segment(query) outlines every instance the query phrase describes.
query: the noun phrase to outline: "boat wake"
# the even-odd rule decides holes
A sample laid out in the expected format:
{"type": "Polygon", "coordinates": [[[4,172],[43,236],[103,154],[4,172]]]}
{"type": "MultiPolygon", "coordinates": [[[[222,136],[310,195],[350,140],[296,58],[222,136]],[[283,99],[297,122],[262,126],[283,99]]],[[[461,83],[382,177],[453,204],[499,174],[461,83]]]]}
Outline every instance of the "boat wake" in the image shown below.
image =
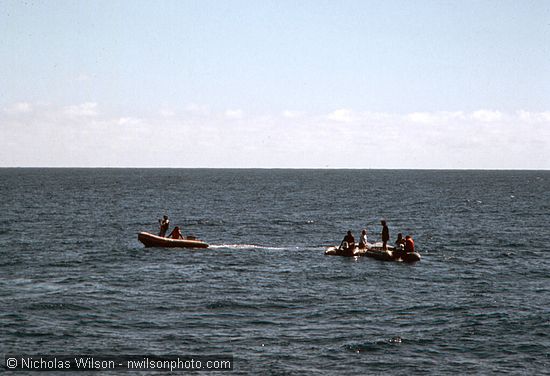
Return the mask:
{"type": "Polygon", "coordinates": [[[262,245],[248,244],[221,244],[215,245],[217,244],[212,244],[208,247],[215,249],[222,249],[220,248],[229,249],[243,249],[248,250],[246,249],[267,250],[285,250],[288,248],[280,247],[266,246],[262,245]]]}

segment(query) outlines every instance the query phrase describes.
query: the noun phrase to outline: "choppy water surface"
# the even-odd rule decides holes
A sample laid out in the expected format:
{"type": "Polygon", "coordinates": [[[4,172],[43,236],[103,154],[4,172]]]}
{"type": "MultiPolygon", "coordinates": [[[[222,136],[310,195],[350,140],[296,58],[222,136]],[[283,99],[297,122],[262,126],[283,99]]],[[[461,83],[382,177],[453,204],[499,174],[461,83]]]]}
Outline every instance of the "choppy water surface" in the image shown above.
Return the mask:
{"type": "Polygon", "coordinates": [[[550,362],[550,171],[249,170],[47,169],[0,169],[0,353],[51,354],[234,354],[236,373],[265,374],[456,374],[545,373],[550,362]],[[339,243],[347,230],[369,229],[370,240],[379,240],[381,218],[388,220],[392,239],[399,232],[412,234],[424,259],[413,265],[323,255],[326,246],[339,243]],[[137,231],[157,232],[157,219],[166,212],[185,234],[194,234],[212,245],[206,250],[147,249],[137,241],[137,231]]]}

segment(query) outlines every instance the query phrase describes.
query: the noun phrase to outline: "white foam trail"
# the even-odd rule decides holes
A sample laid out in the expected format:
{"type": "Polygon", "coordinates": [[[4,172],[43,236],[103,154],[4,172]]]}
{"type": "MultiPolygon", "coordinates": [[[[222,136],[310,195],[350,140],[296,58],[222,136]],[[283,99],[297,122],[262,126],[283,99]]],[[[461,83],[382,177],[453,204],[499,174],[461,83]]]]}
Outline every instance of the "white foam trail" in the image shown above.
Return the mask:
{"type": "Polygon", "coordinates": [[[256,249],[275,250],[285,250],[289,248],[279,247],[263,246],[259,245],[249,244],[220,244],[218,245],[209,245],[209,248],[213,248],[216,249],[220,248],[239,249],[256,249]]]}

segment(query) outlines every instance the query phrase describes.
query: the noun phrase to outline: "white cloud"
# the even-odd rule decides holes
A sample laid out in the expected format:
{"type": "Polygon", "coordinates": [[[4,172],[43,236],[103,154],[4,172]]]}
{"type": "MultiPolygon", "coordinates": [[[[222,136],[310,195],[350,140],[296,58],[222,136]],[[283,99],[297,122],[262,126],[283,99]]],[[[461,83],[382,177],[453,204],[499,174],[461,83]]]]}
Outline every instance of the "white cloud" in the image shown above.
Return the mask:
{"type": "Polygon", "coordinates": [[[161,116],[166,118],[175,116],[175,111],[170,109],[161,109],[159,112],[159,113],[161,116]]]}
{"type": "Polygon", "coordinates": [[[4,109],[5,112],[11,114],[19,114],[32,112],[33,108],[33,106],[28,102],[18,102],[4,109]]]}
{"type": "Polygon", "coordinates": [[[333,121],[347,123],[352,122],[355,118],[354,112],[352,110],[348,109],[339,109],[334,111],[327,115],[328,119],[333,121]]]}
{"type": "Polygon", "coordinates": [[[492,122],[499,121],[503,120],[503,115],[500,111],[484,110],[479,110],[472,113],[471,116],[472,119],[484,122],[492,122]]]}
{"type": "Polygon", "coordinates": [[[416,113],[411,113],[406,116],[406,119],[410,121],[415,123],[432,124],[437,122],[438,121],[438,117],[432,113],[424,112],[414,112],[416,113]]]}
{"type": "Polygon", "coordinates": [[[189,103],[191,104],[187,104],[184,108],[184,111],[192,114],[199,115],[207,115],[211,112],[208,106],[194,103],[189,103]]]}
{"type": "Polygon", "coordinates": [[[90,117],[98,115],[97,108],[97,103],[93,102],[87,102],[79,105],[68,106],[64,108],[63,112],[67,115],[81,117],[90,117]]]}
{"type": "Polygon", "coordinates": [[[366,112],[362,114],[362,118],[365,120],[378,122],[385,121],[393,120],[399,117],[394,114],[381,112],[366,112]]]}
{"type": "Polygon", "coordinates": [[[304,113],[300,111],[296,111],[286,110],[282,112],[282,116],[286,118],[292,119],[297,118],[304,115],[304,113]]]}
{"type": "Polygon", "coordinates": [[[243,118],[244,114],[244,112],[240,109],[230,109],[226,111],[225,112],[225,117],[229,119],[239,119],[243,118]]]}
{"type": "Polygon", "coordinates": [[[550,122],[550,111],[546,112],[530,112],[522,110],[516,112],[516,113],[518,117],[521,121],[530,122],[550,122]]]}
{"type": "Polygon", "coordinates": [[[27,106],[20,102],[5,108],[20,111],[16,113],[0,112],[0,166],[115,166],[220,167],[326,167],[393,168],[535,168],[550,169],[550,126],[550,112],[529,112],[524,110],[511,113],[482,110],[470,112],[413,112],[406,114],[383,112],[360,112],[345,108],[329,113],[305,113],[292,117],[283,114],[246,115],[243,109],[204,113],[199,116],[182,108],[170,109],[170,117],[164,117],[162,111],[156,110],[149,116],[140,116],[130,113],[98,113],[98,104],[91,102],[66,107],[37,103],[27,106]],[[499,118],[503,121],[491,122],[486,120],[499,118]],[[171,142],[160,136],[170,135],[171,142]],[[31,108],[32,116],[24,112],[31,108]]]}
{"type": "Polygon", "coordinates": [[[142,123],[143,121],[142,119],[130,117],[122,117],[118,119],[117,124],[120,125],[136,125],[142,123]]]}
{"type": "Polygon", "coordinates": [[[447,122],[452,120],[463,119],[464,117],[464,113],[460,111],[452,112],[447,112],[444,111],[440,112],[416,112],[405,115],[405,119],[414,123],[429,124],[435,124],[447,122]]]}

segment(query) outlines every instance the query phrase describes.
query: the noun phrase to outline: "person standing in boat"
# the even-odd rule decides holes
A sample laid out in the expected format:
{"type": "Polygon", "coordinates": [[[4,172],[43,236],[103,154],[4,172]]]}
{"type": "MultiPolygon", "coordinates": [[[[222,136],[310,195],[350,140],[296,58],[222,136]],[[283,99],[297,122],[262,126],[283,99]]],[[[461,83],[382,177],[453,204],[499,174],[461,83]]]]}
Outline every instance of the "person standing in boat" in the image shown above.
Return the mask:
{"type": "Polygon", "coordinates": [[[184,239],[182,235],[179,227],[177,225],[172,231],[168,237],[172,239],[184,239]]]}
{"type": "Polygon", "coordinates": [[[159,220],[159,224],[160,228],[159,235],[161,237],[165,237],[166,235],[166,233],[169,227],[169,220],[167,215],[164,215],[162,221],[160,218],[159,220]]]}
{"type": "Polygon", "coordinates": [[[382,220],[381,223],[383,227],[381,235],[382,235],[383,250],[387,250],[387,243],[389,240],[390,239],[389,230],[385,220],[382,220]]]}
{"type": "Polygon", "coordinates": [[[361,233],[359,244],[359,248],[362,249],[366,249],[367,247],[367,230],[365,229],[363,229],[361,233]]]}

